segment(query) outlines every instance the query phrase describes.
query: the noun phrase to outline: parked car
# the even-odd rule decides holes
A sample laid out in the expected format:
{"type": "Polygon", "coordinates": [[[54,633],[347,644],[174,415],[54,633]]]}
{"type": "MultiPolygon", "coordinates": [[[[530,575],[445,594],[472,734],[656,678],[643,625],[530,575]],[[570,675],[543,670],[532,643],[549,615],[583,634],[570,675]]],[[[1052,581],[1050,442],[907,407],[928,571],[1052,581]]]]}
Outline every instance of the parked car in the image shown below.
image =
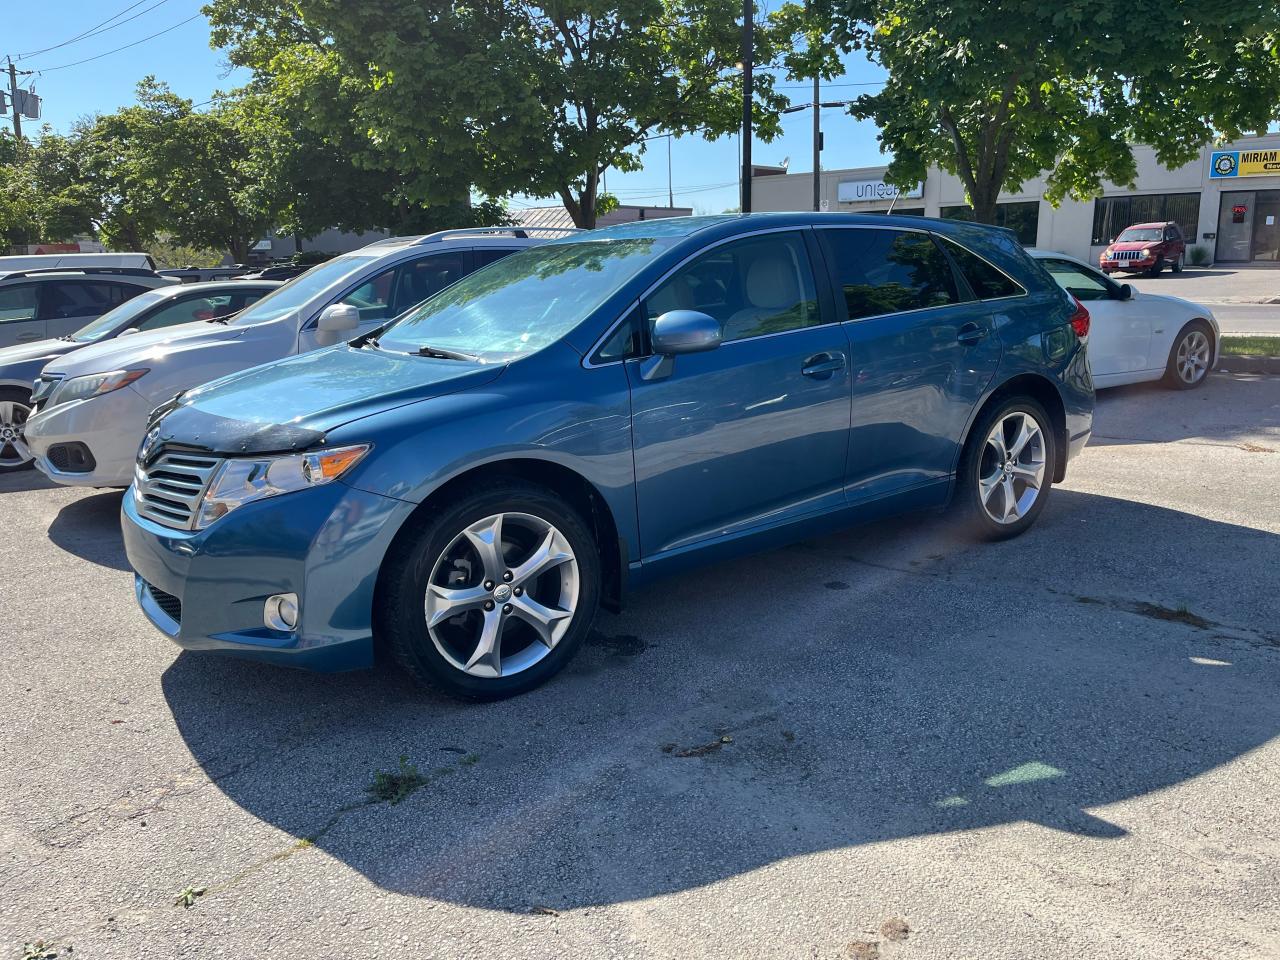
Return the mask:
{"type": "Polygon", "coordinates": [[[517,237],[507,228],[484,228],[379,242],[320,264],[274,291],[224,325],[201,324],[151,332],[85,348],[49,364],[35,385],[34,408],[25,426],[25,441],[36,458],[36,466],[60,484],[127,487],[133,475],[133,461],[150,410],[183,390],[267,361],[303,352],[372,330],[484,264],[540,241],[517,237]]]}
{"type": "Polygon", "coordinates": [[[25,442],[25,426],[31,412],[33,383],[47,364],[89,344],[106,342],[118,336],[150,331],[203,320],[222,320],[238,312],[279,286],[276,281],[232,281],[207,284],[167,285],[141,293],[68,336],[0,349],[0,473],[29,468],[34,460],[25,442]]]}
{"type": "Polygon", "coordinates": [[[148,270],[137,268],[100,267],[44,268],[12,272],[0,278],[0,348],[15,344],[33,342],[69,334],[124,302],[146,291],[175,283],[148,270]]]}
{"type": "Polygon", "coordinates": [[[133,253],[105,252],[101,253],[66,253],[0,256],[0,275],[29,270],[63,268],[78,269],[88,267],[109,267],[138,269],[154,272],[157,266],[151,255],[143,252],[133,253]]]}
{"type": "Polygon", "coordinates": [[[1175,273],[1181,272],[1185,266],[1186,242],[1176,221],[1161,222],[1136,224],[1125,228],[1100,255],[1099,266],[1104,273],[1121,272],[1157,274],[1169,265],[1175,273]]]}
{"type": "Polygon", "coordinates": [[[1220,340],[1220,327],[1213,313],[1203,305],[1175,297],[1140,292],[1129,284],[1120,284],[1080,260],[1052,251],[1029,251],[1069,293],[1086,305],[1092,318],[1088,352],[1095,385],[1100,388],[1161,379],[1171,388],[1190,389],[1201,385],[1216,364],[1220,340]]]}
{"type": "Polygon", "coordinates": [[[288,263],[271,265],[256,269],[246,268],[237,275],[245,278],[260,279],[289,280],[309,270],[315,264],[299,263],[288,263]]]}
{"type": "Polygon", "coordinates": [[[125,542],[143,612],[179,645],[325,670],[366,666],[377,635],[413,677],[463,697],[498,698],[528,690],[560,670],[583,642],[598,604],[617,608],[627,588],[688,566],[896,512],[956,503],[982,538],[1006,538],[1026,531],[1090,433],[1094,393],[1083,348],[1089,317],[1003,229],[919,218],[780,214],[644,220],[571,237],[521,252],[467,277],[374,335],[255,368],[191,391],[156,411],[139,452],[136,478],[123,503],[125,542]]]}
{"type": "MultiPolygon", "coordinates": [[[[249,269],[242,265],[230,265],[232,266],[202,268],[189,266],[181,268],[170,268],[159,270],[159,275],[172,278],[184,283],[200,283],[219,280],[226,280],[243,277],[249,269]]],[[[251,279],[290,279],[288,278],[260,277],[255,277],[251,279]]]]}

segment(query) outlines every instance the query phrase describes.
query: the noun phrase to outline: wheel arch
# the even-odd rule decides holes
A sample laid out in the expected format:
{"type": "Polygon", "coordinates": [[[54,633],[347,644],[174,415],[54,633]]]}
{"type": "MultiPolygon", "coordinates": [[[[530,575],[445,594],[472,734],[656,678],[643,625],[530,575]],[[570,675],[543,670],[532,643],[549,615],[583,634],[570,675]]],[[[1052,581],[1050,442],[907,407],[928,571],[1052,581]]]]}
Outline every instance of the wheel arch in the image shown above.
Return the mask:
{"type": "MultiPolygon", "coordinates": [[[[390,555],[421,517],[476,484],[499,479],[517,479],[543,486],[565,498],[583,518],[595,536],[602,566],[601,607],[616,612],[620,610],[625,592],[628,560],[626,546],[620,537],[616,519],[606,499],[592,482],[580,473],[560,463],[534,457],[514,457],[487,462],[462,471],[438,486],[407,515],[389,544],[384,555],[390,555]]],[[[375,605],[383,587],[381,574],[375,592],[375,605]]]]}
{"type": "Polygon", "coordinates": [[[1020,373],[1001,383],[975,411],[966,430],[964,441],[960,448],[961,456],[971,440],[974,427],[988,410],[1014,396],[1028,396],[1040,403],[1050,416],[1055,439],[1054,483],[1061,482],[1065,477],[1070,438],[1068,434],[1065,404],[1057,387],[1049,377],[1033,373],[1020,373]]]}

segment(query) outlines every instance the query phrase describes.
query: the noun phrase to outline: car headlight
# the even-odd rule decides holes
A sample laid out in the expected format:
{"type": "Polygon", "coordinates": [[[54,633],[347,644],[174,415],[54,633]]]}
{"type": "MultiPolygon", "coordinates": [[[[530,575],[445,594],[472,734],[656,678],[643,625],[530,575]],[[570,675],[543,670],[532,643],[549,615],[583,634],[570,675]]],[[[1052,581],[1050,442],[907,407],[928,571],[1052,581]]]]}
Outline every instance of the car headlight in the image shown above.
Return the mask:
{"type": "Polygon", "coordinates": [[[134,383],[150,370],[144,369],[120,370],[77,377],[64,380],[55,388],[50,399],[50,404],[55,405],[109,393],[134,383]]]}
{"type": "Polygon", "coordinates": [[[203,529],[240,506],[259,500],[329,483],[337,479],[357,463],[371,449],[368,443],[306,453],[260,458],[233,458],[225,461],[214,476],[201,501],[196,523],[196,529],[203,529]]]}

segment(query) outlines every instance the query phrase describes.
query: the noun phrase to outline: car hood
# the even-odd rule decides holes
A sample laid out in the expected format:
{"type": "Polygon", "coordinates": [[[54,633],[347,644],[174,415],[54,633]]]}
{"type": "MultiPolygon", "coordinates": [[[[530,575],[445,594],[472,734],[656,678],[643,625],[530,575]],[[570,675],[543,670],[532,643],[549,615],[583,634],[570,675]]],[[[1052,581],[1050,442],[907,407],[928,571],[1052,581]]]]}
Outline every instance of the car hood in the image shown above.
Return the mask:
{"type": "Polygon", "coordinates": [[[366,347],[358,348],[340,345],[274,361],[209,383],[181,395],[173,408],[164,414],[149,442],[173,442],[207,448],[220,453],[254,453],[301,449],[317,444],[326,432],[348,422],[399,406],[476,387],[498,378],[507,367],[424,357],[366,347]]]}
{"type": "Polygon", "coordinates": [[[24,344],[0,349],[0,379],[5,379],[8,368],[18,365],[28,367],[32,362],[42,360],[46,362],[56,359],[78,349],[83,349],[86,345],[81,343],[56,339],[50,339],[28,344],[24,344]]]}
{"type": "Polygon", "coordinates": [[[1212,311],[1207,307],[1198,303],[1174,296],[1162,294],[1155,294],[1142,291],[1139,296],[1144,303],[1152,301],[1171,305],[1181,309],[1190,314],[1201,317],[1212,317],[1212,311]]]}
{"type": "Polygon", "coordinates": [[[251,328],[230,326],[204,321],[197,321],[154,331],[122,336],[102,343],[84,346],[48,368],[48,372],[73,377],[147,365],[148,359],[190,349],[199,348],[211,343],[235,340],[251,328]]]}

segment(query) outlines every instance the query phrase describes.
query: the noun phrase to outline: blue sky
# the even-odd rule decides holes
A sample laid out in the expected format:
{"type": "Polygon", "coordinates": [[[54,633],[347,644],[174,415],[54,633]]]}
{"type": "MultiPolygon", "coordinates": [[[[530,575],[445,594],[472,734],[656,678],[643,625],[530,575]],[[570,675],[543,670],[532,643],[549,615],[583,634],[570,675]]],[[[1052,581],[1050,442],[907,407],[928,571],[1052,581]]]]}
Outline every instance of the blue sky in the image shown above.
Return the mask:
{"type": "MultiPolygon", "coordinates": [[[[21,2],[19,16],[5,18],[0,54],[13,56],[20,70],[36,71],[20,80],[24,88],[31,81],[43,99],[44,121],[64,132],[80,117],[110,111],[132,102],[135,84],[149,73],[168,83],[178,94],[201,104],[217,90],[231,88],[246,81],[248,73],[231,69],[222,54],[209,47],[209,24],[199,12],[203,0],[59,0],[45,8],[21,2]],[[119,14],[96,34],[67,42],[119,14]]],[[[697,212],[718,212],[737,205],[739,148],[736,136],[708,142],[698,137],[683,137],[673,142],[671,170],[677,205],[694,207],[697,212]]],[[[839,109],[823,110],[825,140],[823,164],[826,169],[882,163],[873,124],[859,123],[839,109]]],[[[666,142],[652,142],[643,172],[607,175],[607,186],[623,203],[666,204],[668,175],[666,142]]],[[[789,156],[791,171],[811,171],[811,113],[805,111],[783,116],[783,136],[768,144],[756,141],[752,152],[757,163],[779,163],[789,156]]],[[[884,76],[859,54],[846,60],[846,75],[822,91],[823,100],[850,99],[884,76]]],[[[796,105],[811,99],[809,84],[779,80],[796,105]]],[[[516,205],[536,205],[555,201],[518,198],[516,205]]]]}

